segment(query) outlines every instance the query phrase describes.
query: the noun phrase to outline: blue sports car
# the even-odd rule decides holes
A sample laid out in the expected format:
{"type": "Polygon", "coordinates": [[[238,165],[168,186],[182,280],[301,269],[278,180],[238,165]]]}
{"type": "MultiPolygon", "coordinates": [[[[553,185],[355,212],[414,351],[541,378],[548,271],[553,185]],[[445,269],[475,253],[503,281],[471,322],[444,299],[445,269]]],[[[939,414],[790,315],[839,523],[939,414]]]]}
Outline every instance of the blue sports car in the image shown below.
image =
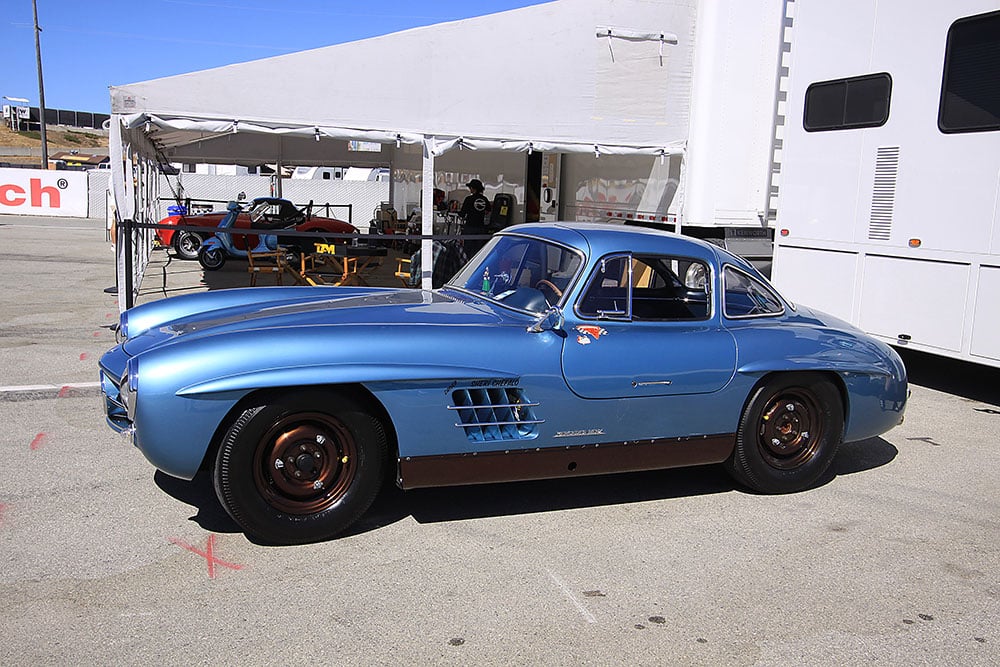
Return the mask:
{"type": "Polygon", "coordinates": [[[514,226],[495,236],[445,287],[434,291],[349,287],[282,287],[228,290],[164,299],[122,313],[118,344],[100,362],[108,422],[115,430],[131,432],[135,444],[158,469],[185,480],[208,467],[222,505],[247,533],[276,544],[330,539],[367,511],[391,465],[402,489],[599,474],[721,463],[740,484],[762,493],[794,492],[814,485],[828,468],[841,442],[872,438],[901,422],[907,398],[906,370],[895,351],[843,322],[784,300],[750,264],[720,248],[689,238],[640,228],[580,223],[551,223],[514,226]]]}

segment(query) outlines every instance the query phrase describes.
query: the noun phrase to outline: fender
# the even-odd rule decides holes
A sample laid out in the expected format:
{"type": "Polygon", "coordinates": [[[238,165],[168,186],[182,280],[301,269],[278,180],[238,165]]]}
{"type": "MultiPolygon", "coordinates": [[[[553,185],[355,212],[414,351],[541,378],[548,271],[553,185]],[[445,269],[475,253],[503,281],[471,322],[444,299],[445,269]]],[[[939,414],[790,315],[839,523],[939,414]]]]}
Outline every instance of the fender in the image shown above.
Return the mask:
{"type": "Polygon", "coordinates": [[[246,392],[259,389],[306,385],[353,384],[366,384],[379,382],[422,381],[491,378],[517,378],[517,374],[491,369],[464,366],[405,364],[390,365],[380,364],[325,364],[306,367],[299,366],[267,369],[212,379],[187,386],[177,391],[176,395],[182,397],[197,397],[230,392],[246,392]]]}
{"type": "Polygon", "coordinates": [[[818,363],[816,358],[789,357],[748,363],[736,369],[738,374],[758,376],[768,373],[777,372],[814,371],[827,371],[839,374],[859,374],[877,376],[892,376],[891,371],[866,362],[851,360],[835,360],[818,363]]]}
{"type": "Polygon", "coordinates": [[[335,287],[313,287],[291,286],[284,287],[250,288],[218,290],[197,294],[178,296],[141,305],[124,312],[120,319],[120,332],[128,339],[165,324],[196,314],[203,314],[210,311],[255,304],[262,308],[299,302],[314,303],[317,296],[326,296],[331,299],[351,297],[382,291],[389,291],[389,288],[335,287]],[[262,298],[266,293],[267,299],[262,298]]]}

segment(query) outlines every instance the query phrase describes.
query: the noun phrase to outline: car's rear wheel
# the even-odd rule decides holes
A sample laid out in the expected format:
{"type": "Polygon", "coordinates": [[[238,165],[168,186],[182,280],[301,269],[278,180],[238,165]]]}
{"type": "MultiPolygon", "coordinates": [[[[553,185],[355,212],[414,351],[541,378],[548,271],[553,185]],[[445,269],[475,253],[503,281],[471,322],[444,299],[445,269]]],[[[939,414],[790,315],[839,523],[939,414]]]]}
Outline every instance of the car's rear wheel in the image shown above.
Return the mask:
{"type": "Polygon", "coordinates": [[[285,544],[305,543],[331,538],[350,526],[369,508],[380,487],[386,463],[386,437],[381,423],[358,402],[346,394],[320,391],[301,391],[269,396],[242,412],[228,430],[217,453],[213,476],[218,497],[229,514],[249,534],[269,542],[285,544]]]}
{"type": "Polygon", "coordinates": [[[198,256],[198,251],[201,245],[203,239],[198,233],[179,230],[174,235],[172,245],[178,257],[185,260],[195,260],[198,256]]]}
{"type": "Polygon", "coordinates": [[[758,387],[747,404],[741,417],[735,449],[726,463],[726,468],[737,481],[757,491],[765,493],[789,493],[809,488],[819,480],[832,462],[844,434],[844,409],[840,393],[828,379],[817,373],[790,373],[773,376],[758,387]]]}

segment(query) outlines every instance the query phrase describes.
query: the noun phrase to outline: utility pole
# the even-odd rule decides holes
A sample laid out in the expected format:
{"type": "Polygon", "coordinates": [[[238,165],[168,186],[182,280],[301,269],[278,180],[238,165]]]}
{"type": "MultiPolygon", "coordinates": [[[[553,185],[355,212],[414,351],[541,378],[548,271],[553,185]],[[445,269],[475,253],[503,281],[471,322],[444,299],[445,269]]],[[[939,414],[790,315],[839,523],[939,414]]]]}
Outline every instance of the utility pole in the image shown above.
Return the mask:
{"type": "Polygon", "coordinates": [[[38,17],[36,0],[32,0],[34,19],[34,27],[37,69],[39,93],[39,113],[41,144],[41,165],[42,169],[48,169],[48,161],[45,118],[46,112],[45,108],[43,78],[39,34],[41,30],[38,23],[38,17]]]}

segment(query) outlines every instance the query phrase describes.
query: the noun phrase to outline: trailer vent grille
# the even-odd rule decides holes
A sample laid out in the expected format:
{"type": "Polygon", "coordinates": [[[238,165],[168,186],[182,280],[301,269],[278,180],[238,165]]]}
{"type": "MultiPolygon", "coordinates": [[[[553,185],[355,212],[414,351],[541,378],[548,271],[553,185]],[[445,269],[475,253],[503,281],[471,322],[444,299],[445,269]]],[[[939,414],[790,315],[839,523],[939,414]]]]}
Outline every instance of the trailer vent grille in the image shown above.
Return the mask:
{"type": "Polygon", "coordinates": [[[877,152],[874,182],[868,236],[869,240],[889,240],[891,234],[898,170],[899,154],[900,148],[896,147],[878,147],[877,152]]]}

